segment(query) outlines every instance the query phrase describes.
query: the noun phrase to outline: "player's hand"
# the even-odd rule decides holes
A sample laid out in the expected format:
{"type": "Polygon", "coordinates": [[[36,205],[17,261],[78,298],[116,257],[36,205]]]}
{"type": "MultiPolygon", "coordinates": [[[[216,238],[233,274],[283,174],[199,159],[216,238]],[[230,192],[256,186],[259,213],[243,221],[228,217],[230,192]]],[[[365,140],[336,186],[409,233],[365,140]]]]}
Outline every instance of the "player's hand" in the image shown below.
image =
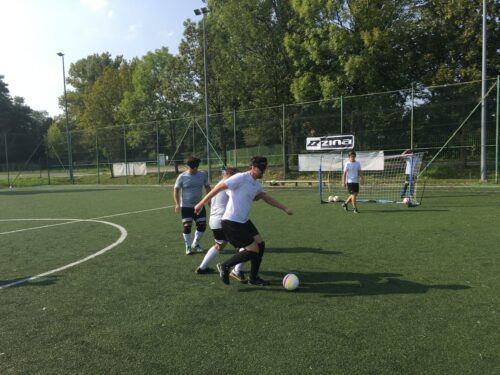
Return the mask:
{"type": "Polygon", "coordinates": [[[293,210],[290,208],[285,208],[284,211],[289,215],[293,215],[293,210]]]}
{"type": "Polygon", "coordinates": [[[177,203],[175,206],[175,213],[178,214],[179,214],[180,210],[180,207],[177,203]]]}
{"type": "Polygon", "coordinates": [[[199,204],[199,202],[196,206],[195,204],[194,210],[195,214],[199,214],[201,212],[203,205],[204,204],[199,204]]]}

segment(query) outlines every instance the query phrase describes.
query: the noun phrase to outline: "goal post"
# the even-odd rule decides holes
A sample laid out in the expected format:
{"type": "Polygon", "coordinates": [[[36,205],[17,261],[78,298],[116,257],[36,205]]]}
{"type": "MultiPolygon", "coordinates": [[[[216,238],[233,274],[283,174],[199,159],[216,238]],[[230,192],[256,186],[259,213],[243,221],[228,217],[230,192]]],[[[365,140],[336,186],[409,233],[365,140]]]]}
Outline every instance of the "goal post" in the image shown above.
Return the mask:
{"type": "MultiPolygon", "coordinates": [[[[360,190],[357,201],[362,202],[387,203],[405,203],[409,205],[419,205],[418,190],[418,175],[420,171],[423,157],[423,153],[415,153],[387,155],[382,151],[358,151],[355,159],[360,162],[363,175],[360,186],[360,190]]],[[[318,179],[320,202],[328,202],[328,196],[338,196],[341,200],[347,196],[347,191],[341,184],[341,179],[345,163],[349,160],[345,150],[327,153],[299,154],[299,172],[318,172],[318,179]]]]}

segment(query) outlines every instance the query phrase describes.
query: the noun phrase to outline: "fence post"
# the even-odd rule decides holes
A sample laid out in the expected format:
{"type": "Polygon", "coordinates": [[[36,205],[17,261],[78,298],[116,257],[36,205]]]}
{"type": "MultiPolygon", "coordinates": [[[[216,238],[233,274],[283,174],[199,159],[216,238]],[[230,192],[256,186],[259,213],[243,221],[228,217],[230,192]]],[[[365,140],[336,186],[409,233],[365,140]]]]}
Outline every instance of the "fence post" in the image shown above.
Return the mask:
{"type": "Polygon", "coordinates": [[[500,76],[497,75],[497,88],[496,109],[496,143],[495,152],[496,156],[495,161],[495,180],[498,185],[498,174],[499,152],[499,121],[500,111],[499,107],[500,91],[500,76]]]}
{"type": "Polygon", "coordinates": [[[8,184],[10,188],[10,171],[8,158],[8,154],[7,132],[5,132],[4,135],[5,153],[6,160],[6,164],[8,179],[8,184]]]}
{"type": "Polygon", "coordinates": [[[47,137],[46,140],[46,163],[47,171],[48,185],[51,185],[50,176],[49,156],[49,145],[47,137]]]}
{"type": "Polygon", "coordinates": [[[343,127],[343,99],[344,99],[342,95],[340,97],[340,131],[341,135],[344,134],[343,127]]]}
{"type": "Polygon", "coordinates": [[[233,109],[233,131],[234,149],[234,167],[237,168],[237,145],[236,126],[236,112],[234,106],[233,109]]]}
{"type": "Polygon", "coordinates": [[[160,184],[161,183],[160,168],[159,143],[159,124],[157,121],[156,126],[156,152],[157,166],[158,180],[158,184],[160,184]]]}
{"type": "Polygon", "coordinates": [[[282,139],[283,159],[283,179],[286,180],[286,164],[287,166],[286,159],[286,141],[285,122],[285,104],[282,104],[282,128],[283,134],[282,139]]]}
{"type": "Polygon", "coordinates": [[[99,156],[98,138],[98,134],[96,130],[95,141],[96,155],[97,173],[97,183],[100,184],[100,173],[99,156]]]}
{"type": "Polygon", "coordinates": [[[128,170],[127,155],[126,138],[126,134],[125,125],[123,125],[123,134],[124,152],[125,166],[125,170],[126,184],[128,184],[128,170]]]}
{"type": "Polygon", "coordinates": [[[414,84],[412,81],[411,90],[411,107],[410,126],[410,149],[413,150],[414,140],[414,84]]]}

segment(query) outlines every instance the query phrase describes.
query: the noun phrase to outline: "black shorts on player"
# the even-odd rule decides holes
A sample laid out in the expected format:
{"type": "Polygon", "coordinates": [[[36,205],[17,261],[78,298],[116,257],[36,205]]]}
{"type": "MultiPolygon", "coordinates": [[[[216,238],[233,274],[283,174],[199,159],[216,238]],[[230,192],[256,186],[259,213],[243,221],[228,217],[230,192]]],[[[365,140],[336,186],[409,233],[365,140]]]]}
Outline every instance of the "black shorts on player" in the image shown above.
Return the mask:
{"type": "Polygon", "coordinates": [[[256,228],[253,223],[249,220],[245,223],[240,223],[232,221],[226,220],[222,220],[222,227],[225,235],[227,239],[231,244],[237,248],[243,248],[253,243],[254,241],[254,237],[259,234],[258,230],[256,228]]]}
{"type": "Polygon", "coordinates": [[[347,189],[350,195],[351,194],[359,193],[359,183],[347,183],[347,189]]]}

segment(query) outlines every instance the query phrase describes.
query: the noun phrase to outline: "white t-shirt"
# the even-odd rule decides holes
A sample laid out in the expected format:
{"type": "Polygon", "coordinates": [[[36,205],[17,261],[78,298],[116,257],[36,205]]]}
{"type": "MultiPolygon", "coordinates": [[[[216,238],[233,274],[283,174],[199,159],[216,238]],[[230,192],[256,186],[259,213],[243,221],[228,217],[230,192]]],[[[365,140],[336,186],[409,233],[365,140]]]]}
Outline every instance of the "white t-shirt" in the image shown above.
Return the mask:
{"type": "Polygon", "coordinates": [[[361,166],[359,161],[355,160],[354,162],[349,161],[345,164],[344,171],[344,172],[347,171],[347,183],[359,183],[359,173],[361,170],[361,166]]]}
{"type": "Polygon", "coordinates": [[[211,200],[209,225],[212,230],[217,229],[222,229],[221,220],[223,215],[226,209],[226,206],[229,199],[229,195],[225,189],[214,196],[211,200]]]}
{"type": "Polygon", "coordinates": [[[420,165],[422,161],[421,159],[421,155],[417,154],[407,154],[409,155],[405,155],[407,159],[406,161],[406,165],[405,174],[408,175],[416,175],[420,169],[420,165]]]}
{"type": "Polygon", "coordinates": [[[223,215],[222,219],[242,223],[247,223],[254,199],[259,193],[264,191],[263,187],[260,182],[254,179],[249,172],[235,174],[223,182],[228,186],[227,191],[229,198],[224,215],[223,215]]]}

